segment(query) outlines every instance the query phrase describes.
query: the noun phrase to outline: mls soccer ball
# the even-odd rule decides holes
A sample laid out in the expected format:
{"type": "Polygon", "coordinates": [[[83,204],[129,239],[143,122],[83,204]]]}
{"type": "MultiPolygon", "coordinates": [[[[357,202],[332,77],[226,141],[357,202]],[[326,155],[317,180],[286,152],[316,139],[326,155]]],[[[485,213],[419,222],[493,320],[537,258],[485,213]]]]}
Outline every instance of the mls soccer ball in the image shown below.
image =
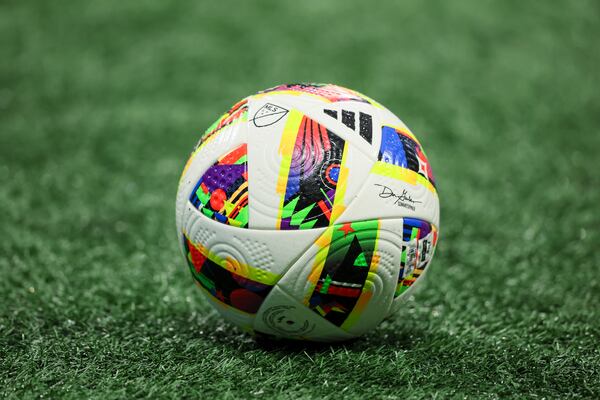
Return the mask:
{"type": "Polygon", "coordinates": [[[401,305],[400,300],[425,272],[435,250],[439,227],[439,202],[432,171],[422,146],[410,130],[391,112],[373,100],[355,91],[329,84],[288,84],[272,88],[241,100],[206,130],[189,159],[181,177],[176,203],[176,221],[180,244],[194,279],[209,301],[225,319],[247,331],[280,337],[319,341],[339,341],[359,336],[372,329],[401,305]]]}

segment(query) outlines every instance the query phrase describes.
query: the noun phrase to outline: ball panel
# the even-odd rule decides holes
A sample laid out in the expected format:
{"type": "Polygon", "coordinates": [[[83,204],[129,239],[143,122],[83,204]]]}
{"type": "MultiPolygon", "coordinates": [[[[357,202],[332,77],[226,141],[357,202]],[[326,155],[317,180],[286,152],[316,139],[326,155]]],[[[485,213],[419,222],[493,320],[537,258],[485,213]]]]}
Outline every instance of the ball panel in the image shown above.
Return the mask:
{"type": "Polygon", "coordinates": [[[424,272],[431,259],[437,243],[437,229],[434,225],[422,220],[411,218],[404,218],[403,225],[403,242],[400,268],[397,287],[394,296],[395,298],[403,294],[424,272]]]}
{"type": "MultiPolygon", "coordinates": [[[[372,220],[333,225],[327,229],[284,275],[275,287],[280,288],[305,308],[329,323],[345,331],[358,335],[375,326],[385,315],[392,301],[400,266],[400,259],[402,244],[402,219],[394,220],[372,220]]],[[[272,307],[278,305],[269,295],[262,307],[272,307]]],[[[319,330],[315,328],[314,334],[320,334],[319,330]]]]}
{"type": "MultiPolygon", "coordinates": [[[[303,93],[289,94],[289,92],[274,92],[261,95],[254,95],[249,98],[249,120],[254,121],[265,107],[279,107],[289,111],[295,110],[324,126],[345,141],[353,144],[370,158],[376,158],[378,149],[377,138],[381,135],[380,128],[382,121],[379,115],[383,111],[368,103],[352,101],[340,101],[332,103],[325,102],[317,97],[307,95],[303,93]],[[364,139],[370,136],[370,140],[364,139]]],[[[250,131],[263,132],[263,126],[258,126],[253,122],[250,126],[250,131]]],[[[282,133],[278,131],[277,138],[282,133]]],[[[290,117],[288,111],[286,118],[290,117]]]]}
{"type": "Polygon", "coordinates": [[[341,222],[373,218],[392,218],[402,216],[413,217],[431,221],[434,225],[439,226],[439,201],[431,168],[421,146],[412,133],[405,128],[383,126],[381,130],[381,139],[376,162],[372,166],[368,178],[362,182],[362,189],[339,220],[341,222]]]}
{"type": "Polygon", "coordinates": [[[325,233],[331,236],[322,236],[318,242],[326,248],[327,252],[320,252],[309,276],[310,287],[309,296],[305,296],[305,305],[335,325],[343,328],[346,321],[356,306],[365,302],[365,297],[370,296],[370,290],[364,286],[369,273],[377,268],[378,258],[376,251],[377,236],[379,224],[378,220],[372,220],[336,225],[325,233]]]}
{"type": "Polygon", "coordinates": [[[297,231],[276,231],[241,229],[209,219],[195,208],[188,202],[183,213],[185,224],[181,229],[180,234],[185,235],[196,244],[200,244],[209,251],[220,248],[224,245],[233,249],[228,256],[237,258],[236,254],[240,254],[241,259],[236,260],[242,264],[246,264],[255,269],[263,270],[267,273],[282,275],[299,257],[303,249],[310,247],[319,236],[324,232],[325,228],[297,231]]]}
{"type": "Polygon", "coordinates": [[[267,98],[258,102],[253,95],[249,101],[249,112],[250,118],[248,124],[249,135],[248,148],[249,196],[250,211],[249,216],[249,227],[253,229],[276,229],[276,223],[280,207],[281,190],[278,186],[278,179],[282,159],[280,147],[281,138],[296,134],[301,117],[297,112],[291,112],[292,108],[288,105],[267,98]]]}
{"type": "Polygon", "coordinates": [[[388,315],[397,311],[407,296],[413,289],[417,280],[422,281],[422,277],[426,274],[429,265],[434,255],[438,239],[438,229],[435,225],[423,220],[409,218],[405,218],[403,225],[403,242],[400,268],[393,303],[388,315]]]}
{"type": "Polygon", "coordinates": [[[382,139],[378,157],[378,161],[388,164],[391,164],[414,172],[424,177],[418,182],[426,186],[430,185],[435,189],[435,184],[433,174],[429,163],[417,139],[409,130],[387,126],[382,126],[382,139]]]}
{"type": "Polygon", "coordinates": [[[275,286],[270,294],[261,307],[255,318],[253,327],[255,332],[280,337],[302,340],[311,340],[328,342],[351,339],[353,336],[334,325],[309,309],[279,286],[275,286]]]}
{"type": "Polygon", "coordinates": [[[235,293],[239,294],[241,289],[252,292],[257,296],[264,300],[278,279],[279,275],[251,267],[235,258],[225,255],[220,255],[208,249],[201,244],[192,242],[187,236],[183,235],[184,248],[192,276],[211,296],[223,303],[249,313],[256,313],[262,301],[258,302],[255,310],[249,311],[247,307],[240,307],[238,302],[234,301],[235,293]]]}
{"type": "Polygon", "coordinates": [[[280,152],[282,159],[279,176],[278,188],[281,198],[277,227],[284,230],[299,229],[307,229],[328,226],[337,213],[342,201],[344,184],[347,176],[347,167],[343,164],[346,147],[344,140],[313,120],[303,115],[294,135],[283,135],[280,147],[280,152]],[[326,173],[335,167],[338,172],[335,177],[335,181],[326,173]]]}
{"type": "Polygon", "coordinates": [[[248,225],[248,183],[247,160],[247,145],[244,143],[222,156],[210,167],[205,171],[195,185],[189,198],[192,205],[208,217],[219,222],[246,229],[248,225]]]}
{"type": "Polygon", "coordinates": [[[407,178],[403,171],[398,174],[387,172],[387,166],[376,163],[367,178],[362,183],[362,187],[359,193],[355,196],[337,222],[347,222],[366,219],[383,218],[383,219],[396,218],[404,216],[417,218],[430,221],[437,226],[439,222],[439,204],[437,195],[429,190],[423,185],[406,182],[407,178]]]}
{"type": "Polygon", "coordinates": [[[197,281],[194,281],[207,301],[221,316],[223,319],[244,331],[250,333],[254,333],[253,325],[254,323],[256,314],[246,312],[228,305],[222,302],[213,296],[197,281]]]}
{"type": "Polygon", "coordinates": [[[325,229],[317,229],[302,231],[257,231],[249,229],[242,229],[210,219],[187,202],[182,218],[185,222],[181,231],[182,239],[180,243],[193,277],[210,303],[228,320],[245,330],[250,329],[259,305],[258,297],[235,290],[244,289],[253,292],[263,300],[266,295],[298,256],[298,252],[289,250],[309,247],[325,229]],[[245,306],[240,300],[253,298],[253,306],[245,306]]]}
{"type": "MultiPolygon", "coordinates": [[[[351,111],[357,123],[354,131],[324,113],[322,103],[287,95],[259,97],[253,96],[249,102],[250,117],[249,135],[252,139],[249,143],[249,174],[252,178],[249,186],[250,220],[249,227],[257,229],[307,229],[328,226],[342,214],[350,200],[360,189],[376,156],[376,151],[360,134],[360,130],[372,129],[373,119],[363,111],[351,111]],[[286,115],[270,125],[255,126],[254,121],[260,116],[260,121],[266,118],[264,113],[265,107],[278,115],[285,109],[286,115]],[[361,115],[363,120],[368,116],[371,123],[360,125],[361,115]],[[329,126],[335,126],[333,132],[329,126]]],[[[355,105],[350,102],[341,102],[344,109],[355,105]]],[[[367,104],[359,103],[360,107],[374,108],[367,104]]],[[[369,137],[373,140],[373,132],[369,131],[369,137]]]]}

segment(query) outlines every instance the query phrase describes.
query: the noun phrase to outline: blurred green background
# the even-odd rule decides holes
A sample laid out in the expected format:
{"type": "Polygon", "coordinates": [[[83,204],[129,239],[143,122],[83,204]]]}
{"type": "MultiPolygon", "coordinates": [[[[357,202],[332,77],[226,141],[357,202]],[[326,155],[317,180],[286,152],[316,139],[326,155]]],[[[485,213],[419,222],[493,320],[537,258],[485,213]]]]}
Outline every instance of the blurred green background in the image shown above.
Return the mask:
{"type": "Polygon", "coordinates": [[[458,1],[369,2],[365,1],[242,2],[108,1],[95,2],[3,0],[0,7],[0,396],[11,398],[116,398],[131,397],[268,398],[386,398],[600,397],[600,240],[599,236],[600,68],[600,6],[598,2],[458,1]],[[365,337],[343,345],[304,346],[257,342],[221,321],[201,297],[178,250],[174,224],[174,201],[179,174],[191,149],[205,128],[238,99],[275,84],[300,81],[331,82],[361,91],[390,108],[420,137],[436,173],[442,208],[441,239],[428,277],[399,314],[365,337]]]}

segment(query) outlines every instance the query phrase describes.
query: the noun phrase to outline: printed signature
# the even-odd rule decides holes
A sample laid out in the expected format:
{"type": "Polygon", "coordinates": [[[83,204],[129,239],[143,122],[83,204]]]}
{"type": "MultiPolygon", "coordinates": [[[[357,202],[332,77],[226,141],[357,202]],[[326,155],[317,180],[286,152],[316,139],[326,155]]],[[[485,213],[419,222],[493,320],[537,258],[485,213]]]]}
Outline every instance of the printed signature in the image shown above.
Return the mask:
{"type": "Polygon", "coordinates": [[[421,201],[414,200],[407,191],[404,189],[401,194],[395,194],[392,189],[384,185],[378,184],[374,185],[382,188],[379,194],[379,198],[388,198],[392,197],[395,198],[394,204],[402,206],[405,205],[402,203],[409,203],[413,204],[422,203],[421,201]]]}

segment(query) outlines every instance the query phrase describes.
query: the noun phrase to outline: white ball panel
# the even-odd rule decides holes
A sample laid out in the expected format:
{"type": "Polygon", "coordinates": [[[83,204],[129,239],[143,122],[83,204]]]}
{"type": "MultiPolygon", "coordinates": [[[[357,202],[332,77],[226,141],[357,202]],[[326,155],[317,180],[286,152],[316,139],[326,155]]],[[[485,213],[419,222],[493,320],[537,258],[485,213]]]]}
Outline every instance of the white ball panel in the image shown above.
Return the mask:
{"type": "Polygon", "coordinates": [[[244,229],[230,226],[210,219],[197,210],[188,201],[183,217],[185,221],[184,232],[194,237],[196,230],[208,230],[213,233],[206,243],[199,243],[212,252],[215,246],[227,245],[231,247],[235,246],[235,251],[243,255],[243,259],[247,262],[254,260],[257,264],[248,264],[253,267],[266,270],[276,274],[284,274],[297,258],[303,249],[308,248],[321,234],[326,228],[296,231],[275,231],[244,229]],[[261,244],[260,252],[247,252],[247,243],[255,243],[259,237],[261,244]]]}
{"type": "Polygon", "coordinates": [[[269,295],[262,305],[254,321],[254,329],[260,332],[266,333],[277,336],[283,336],[296,339],[305,339],[329,342],[349,339],[353,336],[334,325],[309,309],[292,296],[288,294],[280,287],[274,287],[269,295]]]}
{"type": "MultiPolygon", "coordinates": [[[[377,239],[377,247],[374,254],[380,258],[376,270],[369,274],[367,286],[372,289],[372,295],[364,310],[359,313],[357,322],[347,330],[355,335],[359,335],[376,326],[385,315],[391,304],[396,286],[400,262],[402,242],[402,219],[381,221],[377,239]]],[[[317,255],[321,252],[329,252],[328,248],[322,248],[314,243],[294,264],[278,283],[277,286],[301,304],[311,296],[314,286],[309,280],[317,255]]],[[[270,294],[267,298],[271,307],[275,304],[274,300],[270,300],[270,294]]],[[[319,315],[304,305],[305,309],[314,314],[319,315]]]]}

